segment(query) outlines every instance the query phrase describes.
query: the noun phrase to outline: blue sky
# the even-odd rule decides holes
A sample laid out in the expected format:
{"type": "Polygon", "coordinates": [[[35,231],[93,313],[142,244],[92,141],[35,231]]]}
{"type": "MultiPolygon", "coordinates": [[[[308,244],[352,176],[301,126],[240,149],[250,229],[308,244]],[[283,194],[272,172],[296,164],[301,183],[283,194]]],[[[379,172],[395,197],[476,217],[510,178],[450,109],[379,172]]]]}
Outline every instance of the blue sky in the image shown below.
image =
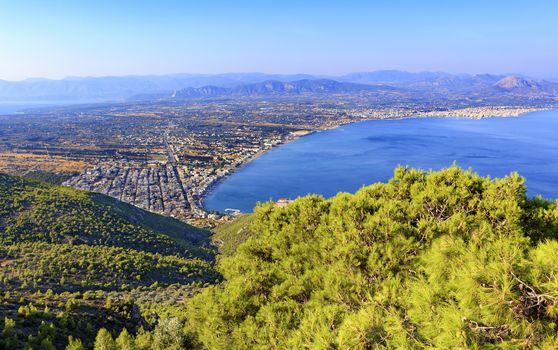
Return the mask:
{"type": "Polygon", "coordinates": [[[558,0],[413,1],[347,1],[310,0],[254,1],[231,0],[227,1],[198,1],[50,0],[0,0],[0,79],[17,80],[32,77],[60,78],[71,75],[88,76],[143,74],[248,72],[331,74],[387,69],[444,71],[456,73],[521,73],[539,77],[558,77],[558,0]]]}

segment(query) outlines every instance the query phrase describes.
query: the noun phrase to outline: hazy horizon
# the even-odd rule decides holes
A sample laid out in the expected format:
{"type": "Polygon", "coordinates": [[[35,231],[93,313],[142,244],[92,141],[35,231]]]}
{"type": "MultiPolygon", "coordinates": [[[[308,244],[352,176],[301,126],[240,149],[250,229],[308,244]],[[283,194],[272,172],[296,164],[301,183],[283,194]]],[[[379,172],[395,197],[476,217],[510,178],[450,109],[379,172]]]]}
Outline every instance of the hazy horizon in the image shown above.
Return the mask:
{"type": "Polygon", "coordinates": [[[336,74],[315,74],[304,72],[295,72],[291,73],[279,72],[252,72],[248,71],[242,72],[227,71],[227,72],[208,73],[202,72],[198,73],[182,72],[155,74],[144,73],[115,75],[87,75],[81,76],[72,74],[60,77],[48,77],[34,76],[16,80],[4,79],[0,77],[0,81],[15,82],[15,83],[29,81],[54,80],[90,79],[105,78],[147,77],[182,76],[207,76],[236,75],[234,74],[243,75],[255,74],[285,76],[307,75],[312,77],[333,79],[351,74],[366,73],[389,72],[399,72],[416,74],[425,73],[440,73],[458,76],[491,75],[514,76],[521,76],[545,80],[558,80],[558,74],[550,74],[542,76],[536,75],[531,75],[520,72],[504,72],[500,73],[486,72],[452,72],[437,70],[420,70],[416,71],[397,69],[378,69],[380,70],[356,71],[352,71],[336,74]]]}
{"type": "Polygon", "coordinates": [[[61,79],[70,76],[85,77],[181,74],[222,74],[228,72],[264,72],[270,74],[303,74],[336,76],[352,72],[365,72],[383,70],[398,70],[414,72],[437,71],[458,74],[517,74],[548,79],[558,77],[558,70],[555,64],[558,60],[558,28],[554,25],[558,2],[546,0],[530,3],[519,1],[472,1],[457,4],[440,1],[414,2],[410,1],[380,2],[354,1],[350,5],[337,1],[280,2],[274,3],[212,1],[207,3],[167,0],[154,3],[146,1],[123,1],[116,3],[105,0],[90,3],[80,2],[64,2],[48,3],[36,0],[0,3],[0,31],[7,34],[0,37],[3,53],[0,57],[0,80],[18,81],[31,78],[61,79]]]}

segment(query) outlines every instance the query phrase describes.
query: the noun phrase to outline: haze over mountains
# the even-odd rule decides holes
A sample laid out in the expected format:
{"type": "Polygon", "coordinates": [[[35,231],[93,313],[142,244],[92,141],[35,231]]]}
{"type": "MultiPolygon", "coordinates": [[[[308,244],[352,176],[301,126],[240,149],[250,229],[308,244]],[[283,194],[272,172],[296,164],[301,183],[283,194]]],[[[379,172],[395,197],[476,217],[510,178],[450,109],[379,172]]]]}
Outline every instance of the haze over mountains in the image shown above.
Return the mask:
{"type": "Polygon", "coordinates": [[[232,88],[226,88],[214,86],[206,86],[198,88],[192,87],[179,90],[173,93],[171,97],[176,98],[186,98],[207,97],[229,95],[234,95],[245,96],[283,94],[324,93],[352,93],[381,90],[396,90],[396,88],[386,85],[371,85],[348,82],[341,82],[329,79],[304,79],[293,81],[285,82],[277,80],[267,80],[263,82],[239,85],[232,88]]]}
{"type": "Polygon", "coordinates": [[[558,96],[558,83],[533,79],[515,75],[511,76],[485,74],[481,75],[457,75],[439,72],[425,72],[415,73],[391,70],[391,71],[362,72],[333,77],[316,76],[301,74],[287,75],[256,73],[236,73],[209,75],[197,74],[176,74],[160,76],[85,77],[69,77],[61,80],[31,79],[16,82],[0,80],[0,101],[4,101],[105,100],[123,100],[131,98],[192,98],[231,95],[249,95],[320,93],[352,93],[379,90],[429,91],[443,93],[486,93],[490,94],[511,92],[536,97],[558,96]]]}

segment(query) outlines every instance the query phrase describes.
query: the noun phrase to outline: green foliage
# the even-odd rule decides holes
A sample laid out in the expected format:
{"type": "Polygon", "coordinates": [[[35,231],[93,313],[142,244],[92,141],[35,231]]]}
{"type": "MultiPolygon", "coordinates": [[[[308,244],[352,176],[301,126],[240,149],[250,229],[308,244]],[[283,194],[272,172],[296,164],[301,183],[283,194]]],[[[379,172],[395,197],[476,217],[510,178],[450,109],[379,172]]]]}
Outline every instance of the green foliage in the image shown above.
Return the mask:
{"type": "Polygon", "coordinates": [[[135,348],[134,341],[133,337],[129,334],[125,327],[116,340],[116,345],[119,350],[134,350],[135,348]]]}
{"type": "Polygon", "coordinates": [[[0,344],[1,348],[6,349],[10,349],[15,348],[18,342],[17,335],[15,328],[16,324],[14,320],[6,317],[4,319],[4,324],[3,329],[1,333],[2,337],[0,344]]]}
{"type": "Polygon", "coordinates": [[[81,340],[77,339],[74,339],[74,338],[70,336],[68,339],[68,344],[65,350],[85,350],[85,348],[81,340]]]}
{"type": "Polygon", "coordinates": [[[141,330],[134,336],[130,335],[125,327],[115,341],[109,332],[104,328],[100,329],[95,339],[94,346],[94,350],[178,350],[190,348],[190,344],[188,344],[183,328],[183,324],[178,318],[169,318],[161,321],[155,328],[154,332],[148,332],[141,330]]]}
{"type": "MultiPolygon", "coordinates": [[[[213,271],[211,263],[200,259],[188,259],[172,255],[168,256],[164,255],[124,248],[81,245],[34,243],[22,243],[0,247],[0,256],[7,256],[13,262],[4,269],[7,275],[15,276],[26,285],[21,285],[22,290],[30,288],[29,282],[39,280],[42,287],[57,290],[78,290],[85,287],[91,289],[118,289],[124,282],[133,286],[144,285],[150,285],[155,282],[167,284],[178,283],[187,283],[217,279],[218,275],[213,271]],[[60,279],[64,279],[64,285],[60,285],[60,279]]],[[[85,300],[92,298],[92,290],[84,295],[85,300]]]]}
{"type": "MultiPolygon", "coordinates": [[[[171,304],[191,294],[192,289],[220,280],[220,276],[214,269],[214,253],[207,243],[208,232],[119,202],[104,196],[0,174],[0,308],[4,324],[0,323],[2,334],[0,349],[12,349],[91,348],[99,329],[104,328],[116,335],[126,328],[135,334],[143,327],[150,328],[160,316],[149,314],[148,320],[143,318],[141,301],[145,306],[145,310],[160,311],[153,305],[156,301],[164,312],[161,317],[184,313],[174,309],[170,312],[171,304]],[[146,293],[155,293],[155,297],[145,298],[146,293]]],[[[118,342],[135,349],[135,340],[140,344],[149,339],[147,350],[151,345],[151,333],[141,333],[129,343],[123,331],[118,342]]]]}
{"type": "Polygon", "coordinates": [[[119,202],[100,195],[63,187],[44,184],[6,175],[0,173],[0,244],[13,244],[27,242],[42,242],[55,244],[68,243],[75,245],[81,244],[129,248],[168,255],[179,255],[185,257],[194,257],[211,258],[211,252],[198,246],[207,236],[205,232],[174,220],[165,218],[119,202]],[[170,228],[170,234],[165,234],[155,229],[155,224],[161,229],[170,228]]]}
{"type": "Polygon", "coordinates": [[[150,332],[145,332],[147,331],[140,330],[138,334],[136,335],[134,343],[136,349],[139,350],[151,350],[152,338],[152,336],[150,332]]]}
{"type": "Polygon", "coordinates": [[[60,185],[64,182],[69,179],[77,173],[57,173],[46,171],[37,170],[35,171],[29,171],[23,176],[27,179],[58,185],[60,185]]]}
{"type": "Polygon", "coordinates": [[[115,342],[110,333],[105,328],[101,328],[99,331],[95,340],[94,346],[94,350],[117,350],[117,347],[115,342]]]}
{"type": "Polygon", "coordinates": [[[174,239],[179,243],[183,243],[185,247],[192,249],[191,244],[199,245],[208,243],[208,237],[210,233],[206,230],[195,227],[184,223],[176,219],[149,212],[124,202],[120,201],[108,196],[97,193],[89,193],[90,197],[97,203],[111,207],[111,212],[124,217],[133,224],[141,226],[146,229],[156,232],[162,233],[174,239]]]}
{"type": "Polygon", "coordinates": [[[222,242],[219,268],[226,281],[207,287],[190,299],[197,287],[219,279],[202,250],[191,250],[186,247],[194,242],[173,223],[169,224],[170,235],[164,235],[152,227],[160,218],[153,218],[149,225],[140,225],[141,215],[124,205],[92,202],[106,208],[115,219],[102,230],[84,231],[91,222],[75,228],[74,221],[57,218],[75,205],[87,213],[92,208],[76,198],[86,192],[53,195],[64,204],[48,203],[43,194],[54,188],[11,177],[2,178],[0,209],[0,281],[5,291],[0,296],[5,312],[1,348],[21,348],[26,339],[28,349],[68,348],[121,349],[351,349],[391,348],[414,349],[475,349],[558,348],[558,259],[558,202],[526,197],[523,179],[516,174],[500,179],[483,178],[455,166],[438,172],[427,172],[399,167],[390,182],[364,187],[354,195],[342,193],[328,200],[318,196],[302,197],[282,209],[269,202],[257,207],[254,213],[218,228],[213,240],[222,242]],[[29,214],[42,207],[47,214],[52,209],[60,212],[42,215],[29,214]],[[64,231],[55,222],[72,223],[64,231]],[[148,242],[156,245],[151,249],[141,248],[148,242]],[[39,227],[47,227],[46,235],[39,227]]]}
{"type": "Polygon", "coordinates": [[[229,256],[233,255],[239,245],[246,241],[249,238],[255,234],[250,230],[250,226],[254,218],[254,214],[243,214],[231,221],[223,224],[214,229],[214,234],[212,237],[213,241],[219,246],[219,253],[224,256],[229,256]]]}
{"type": "Polygon", "coordinates": [[[183,324],[176,318],[168,318],[159,323],[153,333],[152,346],[152,350],[177,350],[184,349],[186,345],[186,338],[183,331],[183,324]]]}
{"type": "Polygon", "coordinates": [[[225,280],[222,285],[210,286],[194,297],[188,304],[188,330],[205,349],[276,349],[465,348],[556,348],[556,324],[558,317],[558,263],[555,256],[558,246],[558,203],[526,198],[523,179],[516,174],[500,179],[483,178],[455,166],[438,172],[427,172],[399,167],[389,182],[365,187],[353,195],[342,193],[328,200],[315,195],[301,198],[281,209],[269,202],[256,208],[250,230],[256,234],[239,246],[234,256],[221,259],[220,268],[225,280]]]}
{"type": "Polygon", "coordinates": [[[30,336],[25,346],[25,350],[56,350],[55,346],[53,345],[53,341],[55,337],[56,333],[56,329],[52,323],[48,323],[42,322],[39,328],[36,336],[30,336]]]}

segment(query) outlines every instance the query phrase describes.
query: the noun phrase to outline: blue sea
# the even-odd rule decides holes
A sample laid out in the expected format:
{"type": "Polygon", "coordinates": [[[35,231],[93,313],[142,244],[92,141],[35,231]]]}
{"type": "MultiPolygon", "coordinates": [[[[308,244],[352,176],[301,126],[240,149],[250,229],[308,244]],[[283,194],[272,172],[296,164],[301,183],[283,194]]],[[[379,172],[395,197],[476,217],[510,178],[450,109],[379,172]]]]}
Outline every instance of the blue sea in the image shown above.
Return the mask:
{"type": "Polygon", "coordinates": [[[282,197],[294,198],[312,193],[330,197],[341,191],[354,192],[363,186],[391,178],[395,167],[401,165],[426,169],[438,169],[451,166],[454,161],[461,167],[467,168],[472,167],[478,174],[502,177],[515,170],[525,177],[529,196],[540,195],[547,198],[558,198],[558,110],[531,113],[515,118],[492,118],[477,120],[450,118],[421,118],[397,120],[379,120],[354,123],[331,130],[315,133],[278,147],[249,163],[218,184],[206,197],[205,208],[223,212],[227,208],[235,208],[249,213],[258,201],[265,201],[282,197]]]}
{"type": "Polygon", "coordinates": [[[62,100],[60,101],[0,101],[0,115],[9,115],[22,113],[23,111],[30,110],[35,108],[39,108],[59,106],[63,106],[68,105],[86,103],[82,101],[68,100],[62,100]]]}

